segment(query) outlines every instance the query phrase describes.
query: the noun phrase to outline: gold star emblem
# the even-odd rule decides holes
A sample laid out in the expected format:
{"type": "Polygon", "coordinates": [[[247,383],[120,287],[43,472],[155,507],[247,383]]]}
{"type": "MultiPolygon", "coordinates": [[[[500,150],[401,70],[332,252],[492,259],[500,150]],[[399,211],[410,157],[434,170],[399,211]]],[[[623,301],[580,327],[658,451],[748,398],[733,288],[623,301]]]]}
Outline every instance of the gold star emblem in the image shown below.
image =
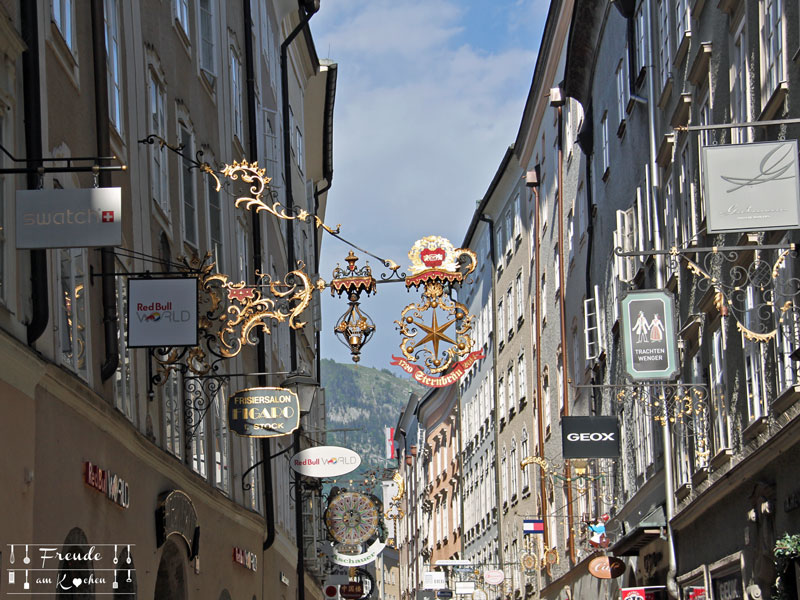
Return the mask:
{"type": "Polygon", "coordinates": [[[440,341],[446,342],[454,345],[457,343],[443,333],[457,320],[454,318],[439,326],[435,307],[434,307],[430,326],[422,323],[414,322],[414,324],[421,328],[427,335],[411,348],[412,353],[418,347],[428,342],[432,343],[434,351],[434,357],[439,357],[439,345],[440,341]]]}

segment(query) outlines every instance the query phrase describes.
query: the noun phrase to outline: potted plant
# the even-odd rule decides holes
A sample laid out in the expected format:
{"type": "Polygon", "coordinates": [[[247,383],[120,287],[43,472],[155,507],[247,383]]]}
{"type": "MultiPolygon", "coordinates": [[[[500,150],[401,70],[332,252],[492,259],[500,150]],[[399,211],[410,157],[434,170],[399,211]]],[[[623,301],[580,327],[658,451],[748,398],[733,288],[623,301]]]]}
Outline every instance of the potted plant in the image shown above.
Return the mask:
{"type": "Polygon", "coordinates": [[[782,537],[776,541],[774,549],[775,564],[778,577],[776,581],[776,594],[772,597],[776,600],[787,600],[797,596],[790,595],[790,590],[797,591],[798,585],[798,580],[800,580],[800,571],[797,560],[800,556],[800,534],[791,535],[785,532],[782,537]]]}

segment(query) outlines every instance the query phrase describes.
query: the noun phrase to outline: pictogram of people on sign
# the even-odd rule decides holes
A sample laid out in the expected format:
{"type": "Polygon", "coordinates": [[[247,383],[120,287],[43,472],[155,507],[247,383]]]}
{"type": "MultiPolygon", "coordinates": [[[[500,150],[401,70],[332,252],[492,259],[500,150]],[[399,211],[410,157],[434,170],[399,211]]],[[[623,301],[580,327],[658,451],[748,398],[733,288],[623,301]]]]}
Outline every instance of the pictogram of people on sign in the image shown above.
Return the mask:
{"type": "Polygon", "coordinates": [[[664,337],[665,328],[658,313],[654,315],[652,320],[650,321],[645,317],[644,312],[640,310],[636,321],[631,330],[637,335],[637,343],[643,343],[663,341],[664,337]]]}

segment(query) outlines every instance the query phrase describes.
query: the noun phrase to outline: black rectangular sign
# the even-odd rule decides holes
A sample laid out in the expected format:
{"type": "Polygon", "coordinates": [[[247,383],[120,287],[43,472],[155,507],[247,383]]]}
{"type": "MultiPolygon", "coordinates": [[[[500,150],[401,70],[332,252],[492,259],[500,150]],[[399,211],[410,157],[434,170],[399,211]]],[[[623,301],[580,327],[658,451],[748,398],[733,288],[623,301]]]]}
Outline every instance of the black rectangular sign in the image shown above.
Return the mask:
{"type": "Polygon", "coordinates": [[[616,458],[620,457],[619,438],[619,429],[617,418],[612,416],[564,416],[562,420],[562,441],[563,457],[568,459],[581,458],[616,458]]]}

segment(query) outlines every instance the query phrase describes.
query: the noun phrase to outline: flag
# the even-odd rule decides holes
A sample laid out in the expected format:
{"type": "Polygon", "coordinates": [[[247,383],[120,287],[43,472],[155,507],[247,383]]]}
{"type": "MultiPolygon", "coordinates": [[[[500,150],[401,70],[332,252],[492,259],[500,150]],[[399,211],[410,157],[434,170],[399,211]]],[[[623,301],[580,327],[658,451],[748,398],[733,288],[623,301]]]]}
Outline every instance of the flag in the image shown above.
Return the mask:
{"type": "Polygon", "coordinates": [[[396,459],[396,456],[394,444],[394,428],[390,427],[385,427],[385,459],[390,460],[396,459]]]}
{"type": "Polygon", "coordinates": [[[540,519],[523,519],[523,534],[544,534],[544,521],[540,519]]]}

